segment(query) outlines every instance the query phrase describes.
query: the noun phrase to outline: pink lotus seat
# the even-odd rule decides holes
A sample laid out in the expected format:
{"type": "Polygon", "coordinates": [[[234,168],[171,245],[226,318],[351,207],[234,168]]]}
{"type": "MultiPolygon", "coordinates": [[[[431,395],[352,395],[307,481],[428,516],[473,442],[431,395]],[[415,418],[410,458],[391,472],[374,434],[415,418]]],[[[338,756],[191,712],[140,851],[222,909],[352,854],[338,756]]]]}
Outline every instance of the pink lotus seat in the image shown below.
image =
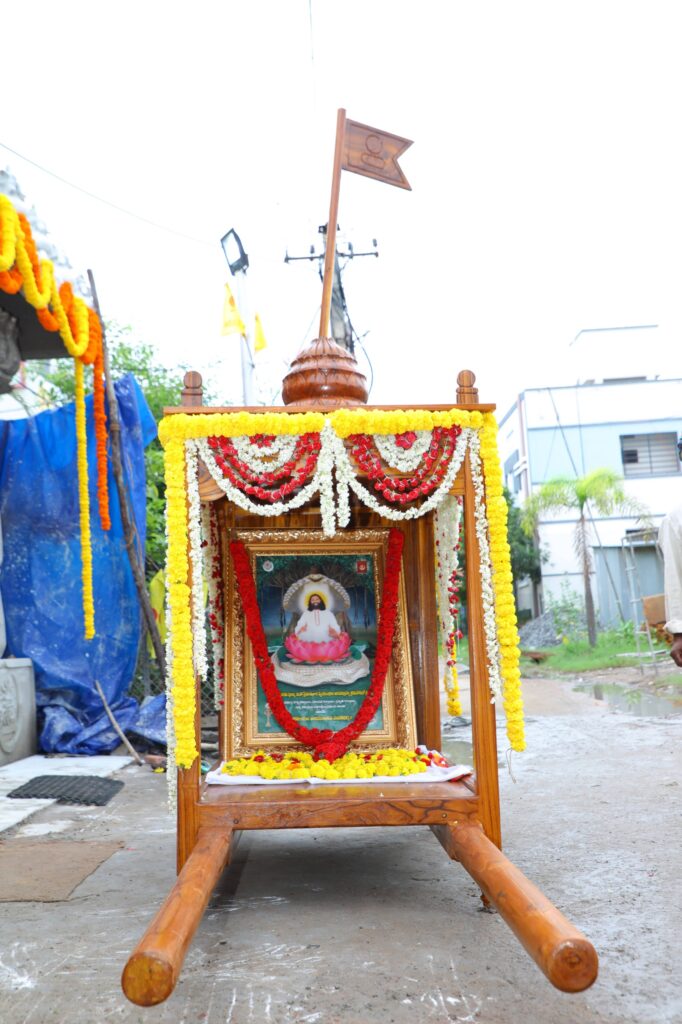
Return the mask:
{"type": "Polygon", "coordinates": [[[304,641],[293,633],[285,638],[284,645],[287,651],[292,658],[298,661],[321,663],[341,661],[347,657],[351,644],[351,639],[348,633],[342,631],[339,636],[323,642],[304,641]]]}

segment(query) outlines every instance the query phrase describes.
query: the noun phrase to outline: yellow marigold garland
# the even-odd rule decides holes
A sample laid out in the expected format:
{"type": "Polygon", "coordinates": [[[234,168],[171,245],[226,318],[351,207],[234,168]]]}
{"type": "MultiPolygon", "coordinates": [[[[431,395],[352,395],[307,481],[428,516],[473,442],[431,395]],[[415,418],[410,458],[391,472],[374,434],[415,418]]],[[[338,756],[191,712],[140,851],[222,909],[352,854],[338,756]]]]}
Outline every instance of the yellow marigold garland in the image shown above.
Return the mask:
{"type": "Polygon", "coordinates": [[[447,709],[449,715],[457,717],[462,715],[462,708],[459,687],[458,675],[456,666],[457,648],[456,640],[453,640],[451,649],[448,653],[448,658],[452,663],[449,667],[446,663],[444,677],[443,681],[447,699],[447,709]]]}
{"type": "Polygon", "coordinates": [[[73,297],[75,318],[78,325],[75,338],[56,283],[52,261],[44,259],[34,262],[31,258],[33,243],[28,222],[23,227],[22,219],[7,196],[0,194],[0,272],[9,271],[16,265],[22,277],[22,286],[24,297],[37,311],[50,309],[57,323],[60,335],[67,351],[76,360],[86,352],[89,342],[88,308],[84,300],[77,296],[73,297]]]}
{"type": "Polygon", "coordinates": [[[331,763],[325,759],[314,761],[313,756],[305,751],[288,753],[284,755],[267,755],[262,749],[249,757],[236,758],[224,763],[220,772],[234,776],[258,776],[267,780],[299,780],[314,778],[331,780],[368,779],[378,776],[402,776],[421,773],[427,770],[428,758],[418,752],[402,749],[390,748],[368,753],[350,751],[331,763]]]}
{"type": "MultiPolygon", "coordinates": [[[[166,450],[166,469],[168,532],[168,569],[167,582],[172,625],[174,718],[177,738],[176,756],[179,767],[190,767],[197,755],[194,731],[195,695],[188,576],[184,441],[211,436],[252,436],[256,434],[284,435],[320,432],[328,420],[339,438],[354,433],[393,434],[411,430],[429,430],[436,426],[470,427],[480,432],[495,599],[495,610],[503,685],[503,702],[507,720],[507,733],[513,750],[525,750],[523,707],[520,683],[518,636],[512,585],[510,551],[507,539],[507,509],[502,490],[502,476],[497,443],[497,425],[492,414],[455,409],[444,412],[430,412],[426,410],[373,411],[361,410],[337,410],[327,416],[320,413],[236,413],[176,414],[163,419],[159,427],[159,437],[166,450]]],[[[456,686],[456,676],[455,672],[448,686],[448,703],[451,714],[461,713],[456,686]]]]}
{"type": "MultiPolygon", "coordinates": [[[[0,286],[14,295],[18,289],[19,282],[24,297],[34,308],[42,325],[48,330],[58,330],[67,352],[74,358],[75,377],[78,484],[79,488],[84,620],[85,637],[90,640],[94,635],[94,616],[91,543],[83,362],[92,362],[101,355],[101,332],[98,319],[82,298],[75,296],[67,283],[57,287],[52,261],[39,258],[28,221],[23,214],[19,214],[8,197],[0,193],[0,276],[0,286]]],[[[104,530],[110,528],[106,474],[106,437],[102,446],[101,436],[107,427],[101,423],[98,440],[98,466],[100,478],[100,513],[104,530]]]]}
{"type": "Polygon", "coordinates": [[[83,372],[83,365],[78,359],[75,363],[75,408],[77,447],[77,459],[81,545],[83,601],[85,639],[91,639],[94,635],[94,612],[92,566],[92,552],[90,526],[90,512],[87,459],[86,418],[83,372]]]}
{"type": "Polygon", "coordinates": [[[483,423],[483,415],[479,412],[454,408],[447,411],[409,410],[387,411],[380,410],[338,409],[327,415],[320,413],[232,413],[176,414],[164,418],[159,425],[159,438],[164,446],[172,439],[188,440],[216,436],[233,437],[260,434],[279,436],[321,432],[326,420],[330,422],[336,435],[341,439],[355,433],[391,435],[411,430],[432,430],[435,426],[450,427],[454,425],[479,429],[483,423]]]}
{"type": "Polygon", "coordinates": [[[521,684],[519,641],[512,582],[511,557],[507,531],[507,506],[503,493],[503,482],[497,441],[498,429],[494,416],[486,412],[480,435],[482,464],[485,482],[487,514],[490,539],[490,549],[495,597],[495,610],[503,686],[503,701],[507,723],[507,734],[513,750],[521,751],[525,750],[524,720],[521,684]]]}
{"type": "Polygon", "coordinates": [[[170,440],[187,440],[218,436],[228,437],[251,436],[258,434],[278,436],[321,432],[326,418],[320,413],[302,413],[298,414],[276,413],[258,413],[236,412],[238,413],[177,414],[163,418],[159,425],[159,438],[164,448],[170,440]]]}
{"type": "Polygon", "coordinates": [[[187,549],[187,504],[184,441],[174,438],[166,442],[165,463],[168,543],[166,569],[166,582],[172,634],[172,691],[176,744],[176,762],[179,767],[189,768],[197,756],[195,737],[195,716],[196,702],[189,586],[188,579],[189,567],[187,549]]]}
{"type": "Polygon", "coordinates": [[[409,431],[432,430],[436,427],[443,427],[447,428],[453,426],[479,428],[484,420],[480,412],[463,410],[456,408],[444,411],[416,410],[367,410],[359,408],[334,410],[329,417],[337,437],[344,438],[352,434],[360,433],[385,435],[398,434],[409,431]]]}

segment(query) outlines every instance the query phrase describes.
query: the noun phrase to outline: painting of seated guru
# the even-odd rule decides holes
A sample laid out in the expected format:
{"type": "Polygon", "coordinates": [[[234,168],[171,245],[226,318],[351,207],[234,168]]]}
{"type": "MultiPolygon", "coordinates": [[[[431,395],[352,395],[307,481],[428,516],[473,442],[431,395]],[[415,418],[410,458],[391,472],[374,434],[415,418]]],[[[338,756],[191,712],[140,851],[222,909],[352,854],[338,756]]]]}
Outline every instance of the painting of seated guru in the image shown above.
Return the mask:
{"type": "MultiPolygon", "coordinates": [[[[340,538],[328,539],[316,531],[237,531],[248,552],[255,582],[259,612],[278,689],[289,713],[305,727],[338,730],[349,724],[357,714],[370,686],[376,651],[388,531],[379,529],[349,532],[340,538]]],[[[233,757],[259,749],[272,750],[298,746],[275,720],[258,676],[234,578],[228,586],[228,658],[230,666],[228,681],[227,749],[233,757]]],[[[395,630],[392,662],[380,705],[355,747],[369,749],[374,745],[415,746],[414,707],[403,584],[395,630]]]]}

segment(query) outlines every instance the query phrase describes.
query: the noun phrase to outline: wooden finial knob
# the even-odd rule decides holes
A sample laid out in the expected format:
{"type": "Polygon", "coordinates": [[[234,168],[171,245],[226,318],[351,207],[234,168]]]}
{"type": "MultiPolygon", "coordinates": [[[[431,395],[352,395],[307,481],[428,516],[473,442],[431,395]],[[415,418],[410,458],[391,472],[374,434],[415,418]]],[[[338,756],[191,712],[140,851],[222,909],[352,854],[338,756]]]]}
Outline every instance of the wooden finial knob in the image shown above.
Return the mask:
{"type": "Polygon", "coordinates": [[[195,371],[188,371],[184,377],[184,385],[181,394],[181,406],[201,406],[203,403],[203,384],[201,374],[195,371]]]}
{"type": "Polygon", "coordinates": [[[458,374],[457,381],[458,385],[457,394],[457,404],[478,404],[479,400],[478,389],[474,386],[476,378],[474,373],[469,370],[463,370],[458,374]]]}
{"type": "Polygon", "coordinates": [[[360,372],[354,355],[340,346],[331,338],[317,338],[294,359],[283,382],[282,396],[285,406],[313,406],[320,409],[329,409],[366,404],[368,397],[367,380],[360,372]]]}

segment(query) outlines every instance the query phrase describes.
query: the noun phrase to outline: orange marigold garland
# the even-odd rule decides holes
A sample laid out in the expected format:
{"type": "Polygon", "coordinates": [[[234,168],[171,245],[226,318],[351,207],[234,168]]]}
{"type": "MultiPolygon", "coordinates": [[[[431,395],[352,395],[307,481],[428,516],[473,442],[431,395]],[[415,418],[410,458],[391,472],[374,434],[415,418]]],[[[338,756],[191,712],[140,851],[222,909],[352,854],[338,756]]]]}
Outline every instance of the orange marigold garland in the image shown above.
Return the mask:
{"type": "Polygon", "coordinates": [[[68,281],[57,287],[51,260],[40,260],[28,219],[16,210],[7,195],[0,195],[0,289],[8,294],[16,294],[21,290],[26,301],[35,308],[38,320],[46,331],[59,332],[67,352],[74,358],[76,378],[77,457],[83,575],[83,603],[86,639],[94,635],[94,615],[92,579],[92,555],[90,531],[83,370],[84,365],[93,365],[94,415],[96,444],[98,508],[102,529],[111,529],[107,468],[107,440],[102,337],[100,318],[80,297],[75,296],[68,281]]]}
{"type": "Polygon", "coordinates": [[[0,272],[0,288],[8,294],[14,294],[18,293],[22,285],[22,278],[20,273],[17,268],[12,268],[8,271],[4,271],[0,272]]]}
{"type": "Polygon", "coordinates": [[[80,360],[85,364],[93,363],[93,410],[96,447],[98,509],[102,529],[106,531],[111,528],[109,505],[107,461],[107,423],[105,397],[103,340],[100,319],[92,309],[88,309],[89,331],[90,340],[88,348],[80,360]]]}

